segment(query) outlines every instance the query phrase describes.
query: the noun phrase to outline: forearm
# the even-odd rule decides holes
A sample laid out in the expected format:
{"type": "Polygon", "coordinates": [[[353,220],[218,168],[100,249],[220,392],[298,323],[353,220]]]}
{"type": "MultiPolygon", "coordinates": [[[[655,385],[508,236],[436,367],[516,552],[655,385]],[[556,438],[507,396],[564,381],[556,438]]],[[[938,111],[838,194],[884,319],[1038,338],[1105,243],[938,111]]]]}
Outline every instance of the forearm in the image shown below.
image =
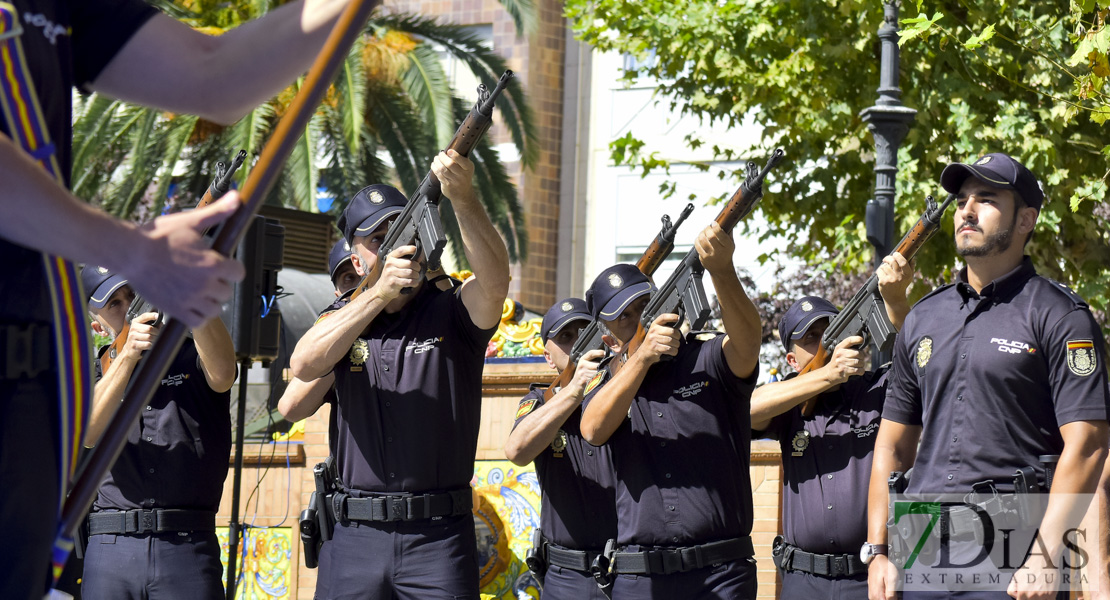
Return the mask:
{"type": "Polygon", "coordinates": [[[472,192],[457,198],[452,198],[452,203],[459,226],[464,252],[482,296],[495,305],[499,316],[502,304],[507,294],[510,279],[508,253],[504,242],[490,220],[488,214],[472,192]]]}
{"type": "Polygon", "coordinates": [[[122,355],[120,358],[112,362],[109,369],[95,385],[92,405],[83,444],[87,447],[93,447],[97,443],[120,404],[122,400],[131,376],[138,362],[137,358],[133,359],[122,355]]]}
{"type": "Polygon", "coordinates": [[[523,466],[534,460],[554,439],[558,431],[582,401],[582,388],[569,386],[560,390],[547,402],[520,421],[510,434],[504,449],[507,458],[516,465],[523,466]]]}
{"type": "Polygon", "coordinates": [[[588,404],[583,413],[581,427],[583,438],[596,447],[606,443],[627,416],[633,401],[650,367],[634,354],[611,380],[605,383],[588,404]]]}
{"type": "Polygon", "coordinates": [[[758,364],[759,351],[762,329],[758,311],[747,295],[735,273],[735,269],[730,264],[729,268],[711,272],[711,278],[719,301],[724,328],[728,338],[725,344],[725,354],[729,365],[734,374],[740,377],[749,377],[758,364]]]}
{"type": "Polygon", "coordinates": [[[243,24],[218,36],[204,34],[163,15],[151,19],[135,34],[92,84],[91,89],[120,99],[175,112],[194,114],[225,125],[233,123],[282,90],[310,67],[347,0],[313,0],[309,2],[294,2],[272,10],[260,18],[243,24]]]}
{"type": "Polygon", "coordinates": [[[220,318],[216,316],[197,329],[193,330],[193,337],[201,365],[210,388],[217,392],[223,392],[229,390],[233,385],[236,375],[236,361],[234,345],[230,335],[220,318]]]}
{"type": "Polygon", "coordinates": [[[787,380],[765,384],[754,391],[751,397],[751,428],[757,431],[765,430],[773,418],[832,388],[822,369],[803,374],[787,380]]]}
{"type": "Polygon", "coordinates": [[[0,132],[0,181],[4,182],[0,194],[0,205],[3,212],[0,221],[0,237],[25,247],[62,256],[72,261],[107,267],[113,271],[127,273],[127,252],[118,252],[119,248],[135,249],[138,254],[142,252],[144,238],[135,225],[115,219],[106,213],[78,199],[63,188],[23,151],[15,146],[10,138],[0,132]]]}
{"type": "Polygon", "coordinates": [[[298,422],[314,414],[322,404],[327,393],[332,387],[335,381],[334,374],[328,374],[323,377],[307,382],[298,378],[292,379],[278,402],[278,410],[287,421],[298,422]]]}
{"type": "MultiPolygon", "coordinates": [[[[1091,435],[1065,437],[1065,447],[1059,458],[1048,499],[1048,503],[1040,528],[1041,535],[1051,556],[1058,556],[1063,548],[1063,542],[1066,532],[1080,523],[1087,509],[1091,495],[1096,494],[1102,474],[1107,452],[1106,424],[1102,423],[1101,427],[1095,429],[1091,435]]],[[[1072,423],[1064,426],[1076,425],[1072,423]]]]}
{"type": "Polygon", "coordinates": [[[893,471],[905,471],[912,466],[916,455],[917,442],[920,435],[920,427],[911,427],[889,421],[883,420],[877,435],[869,484],[867,515],[867,541],[873,544],[887,544],[887,523],[889,507],[889,495],[888,480],[893,471]]]}
{"type": "Polygon", "coordinates": [[[360,295],[349,303],[313,325],[298,342],[290,359],[290,367],[294,376],[305,381],[310,381],[322,377],[329,372],[340,359],[348,352],[355,341],[385,307],[387,302],[371,290],[360,295]]]}
{"type": "Polygon", "coordinates": [[[895,328],[900,331],[911,308],[908,302],[904,298],[900,301],[888,301],[884,300],[884,304],[888,318],[895,328]]]}

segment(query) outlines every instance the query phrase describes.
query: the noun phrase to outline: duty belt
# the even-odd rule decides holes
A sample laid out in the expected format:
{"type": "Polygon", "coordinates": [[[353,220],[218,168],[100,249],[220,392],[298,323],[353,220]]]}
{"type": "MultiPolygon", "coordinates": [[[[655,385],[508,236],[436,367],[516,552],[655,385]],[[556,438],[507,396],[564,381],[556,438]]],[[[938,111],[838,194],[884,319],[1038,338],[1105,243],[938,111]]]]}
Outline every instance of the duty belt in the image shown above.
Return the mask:
{"type": "Polygon", "coordinates": [[[53,362],[52,345],[52,330],[50,324],[36,323],[0,325],[0,379],[12,380],[24,378],[33,378],[52,367],[53,362]]]}
{"type": "Polygon", "coordinates": [[[369,497],[357,498],[344,493],[337,493],[332,496],[332,510],[338,521],[343,522],[351,521],[372,522],[414,521],[471,514],[473,504],[471,488],[467,487],[442,493],[413,495],[414,494],[376,494],[369,497]]]}
{"type": "Polygon", "coordinates": [[[88,519],[90,535],[105,534],[136,534],[193,531],[215,531],[215,513],[210,511],[167,509],[136,509],[138,510],[99,512],[90,514],[88,519]]]}
{"type": "Polygon", "coordinates": [[[544,545],[548,564],[588,574],[591,572],[591,566],[594,560],[601,552],[597,551],[576,550],[560,546],[546,541],[544,545]]]}
{"type": "Polygon", "coordinates": [[[773,542],[772,555],[774,564],[785,571],[798,571],[833,578],[851,577],[860,574],[867,573],[868,569],[856,554],[820,554],[806,552],[795,546],[785,542],[783,536],[777,536],[773,542]]]}
{"type": "Polygon", "coordinates": [[[610,572],[620,574],[635,574],[650,575],[692,571],[712,565],[753,556],[754,548],[750,535],[745,537],[688,547],[670,548],[659,548],[636,552],[616,552],[612,558],[610,572]]]}

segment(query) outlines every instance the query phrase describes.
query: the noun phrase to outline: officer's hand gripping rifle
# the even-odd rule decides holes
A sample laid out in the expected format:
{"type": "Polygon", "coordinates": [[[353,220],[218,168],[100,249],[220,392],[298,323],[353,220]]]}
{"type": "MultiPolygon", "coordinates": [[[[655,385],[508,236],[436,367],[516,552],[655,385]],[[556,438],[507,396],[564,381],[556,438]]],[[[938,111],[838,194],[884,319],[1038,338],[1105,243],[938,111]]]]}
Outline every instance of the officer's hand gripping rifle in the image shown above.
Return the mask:
{"type": "MultiPolygon", "coordinates": [[[[446,238],[440,221],[439,206],[442,197],[441,183],[430,169],[423,181],[409,198],[403,210],[390,225],[377,253],[378,258],[372,270],[366,274],[350,296],[352,300],[368,289],[379,280],[385,262],[390,253],[400,246],[416,244],[416,257],[424,250],[427,270],[437,270],[440,265],[440,257],[446,244],[446,238]]],[[[491,93],[483,84],[478,87],[478,100],[458,129],[447,148],[454,150],[463,156],[468,156],[491,125],[495,102],[514,75],[512,71],[506,70],[491,93]]],[[[404,288],[401,293],[410,293],[412,288],[404,288]]]]}
{"type": "MultiPolygon", "coordinates": [[[[878,288],[877,274],[872,275],[827,327],[815,356],[798,374],[804,374],[822,367],[829,361],[832,352],[840,342],[852,336],[862,336],[865,344],[872,339],[882,353],[891,349],[897,332],[887,316],[884,302],[878,288]]],[[[951,193],[939,207],[932,196],[927,197],[925,211],[917,222],[896,246],[894,252],[900,252],[907,261],[911,260],[921,248],[940,228],[940,220],[947,208],[957,196],[951,193]]],[[[805,401],[802,412],[805,416],[811,415],[816,405],[817,396],[805,401]]]]}
{"type": "MultiPolygon", "coordinates": [[[[694,205],[688,203],[673,225],[668,215],[662,216],[662,227],[660,232],[636,263],[637,268],[646,275],[650,277],[673,251],[675,235],[679,227],[693,211],[694,205]]],[[[570,362],[551,385],[544,390],[544,402],[549,401],[559,389],[569,384],[576,370],[577,363],[583,355],[592,350],[605,348],[597,319],[593,319],[580,333],[570,353],[570,362]]]]}
{"type": "MultiPolygon", "coordinates": [[[[164,317],[162,312],[158,310],[140,295],[136,294],[128,309],[123,326],[111,344],[108,351],[101,357],[101,373],[106,373],[112,361],[116,359],[126,343],[129,335],[131,322],[138,316],[151,312],[155,312],[159,315],[152,325],[157,326],[161,324],[164,317]]],[[[216,175],[200,201],[197,205],[196,209],[204,208],[224,195],[230,188],[231,180],[234,173],[242,164],[246,156],[246,150],[240,150],[229,166],[221,161],[216,164],[216,175]]]]}
{"type": "MultiPolygon", "coordinates": [[[[711,310],[703,285],[704,268],[696,248],[691,248],[682,261],[665,283],[653,294],[645,307],[635,336],[630,340],[621,356],[610,364],[611,373],[615,374],[627,358],[643,343],[652,324],[661,314],[676,313],[680,315],[678,323],[682,322],[684,316],[689,317],[691,330],[701,329],[708,320],[711,310]]],[[[743,217],[750,213],[763,194],[763,182],[766,176],[784,157],[783,149],[776,149],[761,171],[752,161],[747,164],[748,173],[745,180],[715,219],[723,231],[729,233],[743,217]]]]}

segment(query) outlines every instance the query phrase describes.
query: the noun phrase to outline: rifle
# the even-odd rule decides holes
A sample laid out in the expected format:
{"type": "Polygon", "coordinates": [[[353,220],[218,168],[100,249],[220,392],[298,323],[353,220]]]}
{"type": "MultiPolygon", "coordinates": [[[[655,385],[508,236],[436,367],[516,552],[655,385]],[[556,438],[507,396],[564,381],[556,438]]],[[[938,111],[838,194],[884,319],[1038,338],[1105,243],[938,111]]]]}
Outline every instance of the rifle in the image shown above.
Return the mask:
{"type": "MultiPolygon", "coordinates": [[[[639,270],[649,277],[655,273],[658,268],[674,249],[674,239],[678,228],[694,210],[693,204],[688,204],[673,224],[668,215],[662,215],[662,229],[637,262],[636,265],[639,270]]],[[[581,332],[571,350],[569,364],[544,391],[544,402],[548,402],[557,390],[569,384],[576,370],[577,363],[583,355],[592,350],[605,348],[598,321],[595,317],[581,332]]]]}
{"type": "MultiPolygon", "coordinates": [[[[863,336],[865,345],[872,339],[882,353],[891,350],[896,332],[886,313],[885,304],[879,291],[877,275],[873,273],[837,316],[833,318],[825,331],[816,355],[798,374],[805,374],[823,366],[828,362],[835,347],[845,339],[854,336],[863,336]]],[[[905,235],[893,251],[902,253],[907,261],[911,260],[925,243],[939,230],[941,216],[957,196],[951,193],[939,207],[931,195],[926,197],[926,209],[915,225],[905,235]]],[[[816,406],[817,396],[805,401],[802,411],[803,416],[810,416],[816,406]]]]}
{"type": "MultiPolygon", "coordinates": [[[[349,50],[362,31],[379,0],[352,0],[343,11],[289,107],[279,121],[252,171],[241,188],[241,207],[226,220],[213,241],[212,249],[226,256],[230,255],[254,218],[264,198],[277,182],[281,167],[290,154],[345,59],[349,50]]],[[[85,517],[105,476],[126,442],[127,436],[143,409],[149,402],[183,343],[188,328],[184,323],[171,318],[166,323],[153,348],[147,352],[128,384],[124,398],[95,448],[90,452],[86,468],[74,482],[63,508],[53,553],[55,572],[59,574],[73,545],[73,536],[80,521],[85,517]]]]}
{"type": "MultiPolygon", "coordinates": [[[[398,247],[415,242],[417,249],[415,255],[419,255],[422,247],[425,252],[427,270],[437,270],[440,265],[440,257],[446,244],[446,237],[442,227],[439,212],[439,204],[442,197],[441,183],[430,169],[422,182],[411,196],[402,211],[389,227],[378,251],[378,258],[374,266],[353,291],[350,298],[354,299],[378,281],[388,255],[398,247]]],[[[500,78],[493,91],[489,92],[483,83],[479,85],[477,102],[457,130],[447,148],[454,150],[463,156],[468,156],[492,123],[492,115],[496,100],[515,74],[507,69],[500,78]]],[[[411,293],[411,288],[404,288],[401,293],[411,293]]]]}
{"type": "MultiPolygon", "coordinates": [[[[129,334],[131,321],[140,315],[150,312],[157,312],[158,316],[153,325],[161,325],[164,315],[138,294],[136,294],[128,309],[123,326],[111,344],[108,351],[101,358],[101,373],[106,373],[112,361],[114,361],[126,343],[129,334]]],[[[230,188],[232,176],[241,165],[246,157],[246,150],[240,150],[229,166],[221,161],[216,164],[216,175],[200,201],[195,208],[202,208],[221,198],[230,188]]]]}
{"type": "MultiPolygon", "coordinates": [[[[630,340],[621,356],[610,367],[611,374],[615,374],[631,354],[642,344],[651,325],[659,315],[674,312],[680,314],[679,323],[688,315],[692,331],[701,329],[708,320],[711,312],[702,281],[705,271],[696,248],[691,248],[667,281],[652,294],[642,314],[635,336],[630,340]]],[[[747,162],[747,177],[717,217],[716,221],[725,232],[731,232],[737,223],[750,212],[763,194],[763,182],[766,176],[784,157],[784,152],[781,148],[774,151],[761,171],[754,162],[747,162]]]]}

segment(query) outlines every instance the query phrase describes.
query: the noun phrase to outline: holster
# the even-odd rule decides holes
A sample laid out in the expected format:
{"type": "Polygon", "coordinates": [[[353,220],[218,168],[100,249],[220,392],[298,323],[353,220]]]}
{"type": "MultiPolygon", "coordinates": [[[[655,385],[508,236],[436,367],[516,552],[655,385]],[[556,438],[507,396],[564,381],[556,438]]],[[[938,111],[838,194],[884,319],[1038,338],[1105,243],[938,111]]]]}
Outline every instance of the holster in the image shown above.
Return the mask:
{"type": "Polygon", "coordinates": [[[313,469],[316,490],[311,494],[309,506],[300,513],[299,527],[302,544],[304,551],[306,567],[315,569],[318,565],[322,544],[332,538],[335,522],[334,512],[331,507],[331,501],[337,490],[337,474],[334,457],[330,455],[324,462],[316,464],[313,469]]]}
{"type": "Polygon", "coordinates": [[[548,567],[544,549],[544,540],[541,529],[537,527],[534,530],[532,538],[532,547],[527,551],[525,561],[528,568],[535,578],[542,592],[545,577],[548,567]]]}
{"type": "Polygon", "coordinates": [[[83,518],[80,522],[74,537],[74,552],[77,558],[83,560],[89,537],[89,533],[88,518],[83,518]]]}
{"type": "Polygon", "coordinates": [[[304,550],[305,564],[309,569],[317,568],[319,559],[319,551],[322,544],[316,509],[316,492],[312,492],[309,507],[300,512],[299,524],[300,538],[304,550]]]}
{"type": "Polygon", "coordinates": [[[604,551],[595,558],[591,567],[591,573],[596,583],[601,590],[605,592],[611,591],[614,581],[611,571],[612,559],[616,551],[616,539],[609,539],[606,543],[604,551]]]}

